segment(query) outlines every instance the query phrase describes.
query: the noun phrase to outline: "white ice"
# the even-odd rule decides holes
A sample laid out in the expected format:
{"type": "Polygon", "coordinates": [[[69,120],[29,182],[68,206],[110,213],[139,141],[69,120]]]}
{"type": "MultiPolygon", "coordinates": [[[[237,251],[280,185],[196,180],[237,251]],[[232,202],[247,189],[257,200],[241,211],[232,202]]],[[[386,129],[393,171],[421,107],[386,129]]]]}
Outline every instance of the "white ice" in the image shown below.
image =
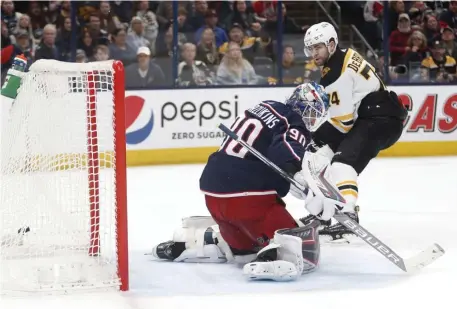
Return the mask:
{"type": "MultiPolygon", "coordinates": [[[[410,275],[403,273],[371,248],[359,241],[350,245],[322,246],[320,268],[315,272],[291,283],[249,282],[242,276],[240,269],[232,265],[186,264],[152,261],[151,256],[145,255],[156,244],[170,239],[174,230],[180,223],[181,217],[208,214],[198,182],[203,165],[167,166],[128,169],[130,282],[130,291],[125,293],[91,293],[83,295],[74,295],[19,298],[4,298],[0,300],[0,309],[39,308],[129,309],[164,308],[252,308],[256,307],[339,308],[363,309],[370,308],[425,308],[436,307],[457,308],[455,293],[457,286],[457,227],[455,218],[457,214],[457,157],[401,159],[375,159],[359,178],[359,197],[361,224],[372,232],[403,256],[408,257],[435,242],[441,245],[447,252],[443,257],[415,275],[410,275]]],[[[296,218],[305,215],[301,202],[287,196],[288,209],[296,218]]]]}

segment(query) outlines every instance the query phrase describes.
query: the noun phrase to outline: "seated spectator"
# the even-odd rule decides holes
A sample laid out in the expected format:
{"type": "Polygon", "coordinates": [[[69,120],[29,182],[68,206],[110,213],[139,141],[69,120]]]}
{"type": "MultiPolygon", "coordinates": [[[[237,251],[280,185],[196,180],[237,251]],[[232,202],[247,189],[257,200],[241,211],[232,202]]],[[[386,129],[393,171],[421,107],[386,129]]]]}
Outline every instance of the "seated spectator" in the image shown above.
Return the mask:
{"type": "Polygon", "coordinates": [[[62,3],[60,7],[59,15],[57,18],[56,25],[57,23],[58,28],[63,27],[65,19],[68,18],[72,19],[71,18],[71,5],[70,1],[62,1],[62,3]]]}
{"type": "Polygon", "coordinates": [[[186,43],[183,45],[182,56],[183,61],[179,64],[178,69],[178,85],[186,87],[189,86],[205,86],[213,84],[213,73],[206,67],[205,63],[201,61],[195,60],[196,54],[196,46],[191,43],[186,43]]]}
{"type": "Polygon", "coordinates": [[[63,26],[57,31],[56,45],[58,48],[60,54],[59,56],[59,60],[64,61],[70,61],[71,59],[71,32],[72,34],[71,25],[71,19],[72,18],[68,17],[64,20],[63,26]]]}
{"type": "Polygon", "coordinates": [[[12,41],[11,36],[9,33],[9,31],[6,23],[2,21],[1,26],[1,47],[2,49],[12,44],[12,41]]]}
{"type": "Polygon", "coordinates": [[[155,52],[155,45],[158,34],[159,25],[155,13],[149,9],[149,1],[140,1],[137,3],[137,8],[133,16],[141,19],[143,23],[144,27],[144,36],[149,42],[149,46],[153,55],[155,52]]]}
{"type": "Polygon", "coordinates": [[[423,31],[427,39],[427,42],[430,44],[436,40],[436,39],[440,34],[440,25],[437,20],[437,18],[433,15],[426,15],[425,18],[424,30],[423,31]]]}
{"type": "Polygon", "coordinates": [[[408,13],[410,17],[411,21],[411,26],[419,26],[421,29],[424,21],[424,15],[422,11],[421,11],[417,8],[414,7],[410,9],[408,13]]]}
{"type": "Polygon", "coordinates": [[[203,31],[201,39],[197,47],[197,54],[196,59],[205,63],[210,70],[215,71],[216,67],[220,62],[219,53],[215,41],[215,36],[213,30],[209,28],[207,28],[203,31]]]}
{"type": "Polygon", "coordinates": [[[208,10],[205,16],[205,25],[204,25],[197,30],[195,36],[195,41],[198,42],[201,40],[201,36],[204,29],[207,28],[211,28],[213,31],[215,35],[216,41],[216,47],[219,47],[218,48],[223,44],[228,41],[228,38],[226,33],[225,30],[217,26],[218,20],[218,16],[215,10],[208,10]]]}
{"type": "Polygon", "coordinates": [[[129,24],[133,15],[132,13],[133,11],[133,7],[135,3],[134,1],[111,1],[110,4],[114,15],[118,17],[120,22],[124,24],[129,24]]]}
{"type": "Polygon", "coordinates": [[[153,89],[154,87],[163,86],[165,83],[165,78],[161,68],[150,60],[150,51],[148,47],[140,47],[137,52],[137,56],[138,62],[130,65],[125,69],[125,80],[127,88],[134,88],[153,89]]]}
{"type": "Polygon", "coordinates": [[[132,19],[130,28],[127,35],[127,44],[131,46],[132,48],[137,49],[141,47],[149,47],[151,43],[147,38],[147,36],[152,38],[155,35],[157,35],[157,31],[156,33],[146,33],[143,21],[140,17],[134,16],[132,19]]]}
{"type": "Polygon", "coordinates": [[[259,36],[261,28],[262,28],[261,24],[257,21],[255,12],[252,8],[248,8],[246,1],[234,1],[233,6],[233,11],[226,19],[223,24],[226,29],[230,29],[231,25],[235,23],[240,24],[247,35],[256,37],[259,36]]]}
{"type": "Polygon", "coordinates": [[[451,27],[446,27],[441,29],[441,39],[445,46],[447,54],[454,58],[455,59],[457,59],[457,41],[455,40],[455,36],[454,31],[451,27]]]}
{"type": "MultiPolygon", "coordinates": [[[[157,19],[159,23],[160,29],[166,29],[171,22],[172,24],[173,16],[173,2],[171,1],[160,1],[157,7],[156,13],[157,19]]],[[[181,8],[183,8],[188,12],[192,10],[193,1],[178,1],[178,11],[180,7],[181,8]]],[[[201,1],[195,1],[195,4],[196,10],[199,5],[200,4],[196,3],[201,1]]]]}
{"type": "MultiPolygon", "coordinates": [[[[174,53],[173,48],[173,38],[172,27],[170,26],[166,33],[160,33],[156,41],[156,47],[155,61],[161,68],[165,75],[167,85],[171,85],[174,83],[173,68],[173,57],[174,53]]],[[[182,46],[178,41],[178,48],[182,46]]]]}
{"type": "Polygon", "coordinates": [[[9,34],[10,35],[14,34],[14,31],[16,27],[19,20],[19,18],[21,14],[17,12],[15,12],[15,9],[13,1],[2,1],[1,5],[2,17],[2,22],[4,22],[8,30],[9,34]]]}
{"type": "Polygon", "coordinates": [[[28,47],[32,55],[35,48],[35,42],[33,34],[33,29],[32,29],[29,16],[25,14],[23,14],[18,18],[18,22],[12,34],[16,35],[15,34],[21,31],[23,32],[25,31],[28,35],[28,37],[30,41],[28,47]]]}
{"type": "MultiPolygon", "coordinates": [[[[241,25],[234,23],[229,32],[229,41],[238,43],[240,45],[244,58],[253,64],[254,56],[270,56],[269,49],[271,45],[271,40],[267,36],[263,36],[259,38],[245,36],[243,29],[241,25]]],[[[229,43],[224,43],[219,49],[220,54],[224,55],[228,47],[229,43]]]]}
{"type": "Polygon", "coordinates": [[[15,51],[13,55],[12,54],[12,58],[13,60],[16,55],[22,54],[26,57],[28,61],[27,66],[29,67],[33,62],[33,55],[30,44],[31,44],[30,40],[29,33],[24,30],[19,30],[15,35],[15,41],[16,41],[14,45],[15,51]]]}
{"type": "Polygon", "coordinates": [[[87,57],[93,57],[93,56],[96,44],[97,45],[93,38],[88,29],[84,28],[83,29],[82,34],[78,43],[78,49],[81,49],[85,51],[87,57]]]}
{"type": "MultiPolygon", "coordinates": [[[[284,46],[283,51],[282,62],[282,66],[283,84],[299,84],[303,82],[304,70],[303,65],[299,65],[294,61],[295,53],[292,46],[284,46]]],[[[277,71],[274,77],[269,77],[267,82],[271,85],[277,85],[279,77],[277,71]]]]}
{"type": "Polygon", "coordinates": [[[105,61],[110,59],[109,48],[105,45],[98,45],[95,49],[95,53],[93,58],[89,60],[94,61],[105,61]]]}
{"type": "Polygon", "coordinates": [[[394,30],[391,34],[389,38],[389,49],[391,53],[391,65],[395,66],[401,62],[404,54],[405,54],[408,40],[412,32],[411,30],[410,19],[407,13],[403,13],[399,15],[398,22],[398,29],[394,30]]]}
{"type": "MultiPolygon", "coordinates": [[[[16,56],[22,54],[27,57],[28,62],[26,69],[27,71],[31,64],[32,64],[33,60],[32,56],[30,52],[29,45],[30,42],[28,38],[28,34],[24,30],[20,30],[20,31],[16,33],[15,38],[16,44],[10,44],[4,47],[2,47],[0,59],[1,59],[1,82],[3,83],[7,73],[8,69],[10,69],[14,59],[16,56]]],[[[4,31],[7,32],[6,24],[2,23],[4,26],[4,31]]]]}
{"type": "Polygon", "coordinates": [[[423,60],[421,64],[422,68],[422,80],[442,83],[447,82],[455,82],[457,77],[456,74],[457,73],[456,68],[457,64],[455,59],[450,56],[446,55],[446,49],[444,44],[439,41],[435,41],[431,47],[431,56],[430,56],[423,60]]]}
{"type": "Polygon", "coordinates": [[[440,17],[440,21],[444,23],[451,28],[456,32],[457,32],[457,1],[450,1],[448,10],[445,11],[441,13],[440,17]]]}
{"type": "Polygon", "coordinates": [[[408,40],[405,54],[403,63],[410,69],[410,63],[419,63],[428,56],[427,54],[428,50],[427,45],[428,47],[427,41],[425,36],[422,32],[418,31],[414,31],[408,40]]]}
{"type": "MultiPolygon", "coordinates": [[[[173,25],[171,24],[170,23],[169,27],[165,33],[160,35],[157,39],[156,44],[157,57],[166,57],[170,56],[170,58],[173,54],[173,25]]],[[[182,45],[187,42],[186,40],[186,36],[182,33],[178,33],[178,48],[181,48],[182,45]]]]}
{"type": "Polygon", "coordinates": [[[56,25],[60,15],[60,1],[49,1],[47,5],[44,8],[45,17],[46,21],[49,25],[49,23],[56,25]]]}
{"type": "MultiPolygon", "coordinates": [[[[192,15],[190,19],[189,20],[189,24],[192,28],[195,31],[204,26],[206,17],[208,10],[208,5],[207,1],[195,1],[194,10],[192,15]]],[[[200,40],[196,39],[195,41],[197,42],[200,40]]],[[[186,11],[190,12],[190,9],[186,11]]]]}
{"type": "Polygon", "coordinates": [[[321,78],[321,71],[314,61],[315,60],[309,59],[311,60],[306,61],[304,68],[304,78],[303,82],[310,82],[312,81],[319,82],[321,78]]]}
{"type": "Polygon", "coordinates": [[[86,24],[90,22],[90,16],[98,16],[99,2],[97,1],[73,1],[73,5],[76,10],[76,15],[78,22],[78,23],[83,27],[89,26],[86,24]]]}
{"type": "Polygon", "coordinates": [[[86,63],[88,59],[87,58],[85,51],[81,49],[77,49],[79,50],[76,50],[76,57],[75,62],[78,63],[86,63]]]}
{"type": "Polygon", "coordinates": [[[32,28],[34,31],[43,29],[46,25],[47,24],[44,13],[41,6],[41,3],[37,1],[33,1],[29,2],[29,10],[28,15],[30,16],[32,28]]]}
{"type": "Polygon", "coordinates": [[[38,46],[35,53],[35,60],[44,59],[50,59],[59,60],[59,52],[55,44],[56,34],[56,30],[55,25],[49,24],[44,27],[43,32],[43,37],[42,41],[38,46]]]}
{"type": "Polygon", "coordinates": [[[110,58],[113,59],[119,60],[126,66],[136,61],[136,57],[137,58],[135,49],[126,43],[127,35],[125,29],[117,29],[113,34],[113,42],[109,46],[109,50],[110,58]]]}
{"type": "Polygon", "coordinates": [[[101,28],[101,21],[99,15],[96,13],[92,13],[89,17],[89,22],[87,23],[87,27],[93,41],[96,45],[100,44],[109,45],[108,32],[101,28]]]}
{"type": "Polygon", "coordinates": [[[388,13],[390,25],[389,26],[389,32],[385,35],[389,37],[390,37],[393,31],[397,30],[398,26],[397,20],[398,22],[400,15],[405,13],[405,5],[403,1],[390,1],[389,4],[389,13],[388,13]]]}
{"type": "Polygon", "coordinates": [[[178,32],[179,34],[183,34],[186,38],[186,42],[188,42],[193,41],[194,35],[194,31],[188,22],[187,18],[188,14],[188,13],[185,8],[181,7],[178,10],[178,15],[177,19],[178,25],[178,32]]]}
{"type": "Polygon", "coordinates": [[[239,44],[233,42],[229,42],[227,52],[222,59],[221,63],[217,71],[217,80],[218,84],[223,85],[241,85],[246,84],[253,85],[257,84],[257,77],[253,67],[245,58],[244,60],[239,44]]]}
{"type": "Polygon", "coordinates": [[[119,19],[111,10],[110,2],[108,1],[100,1],[99,10],[100,10],[100,14],[99,14],[101,25],[101,29],[102,29],[108,33],[112,33],[117,29],[122,28],[123,26],[119,19]]]}
{"type": "Polygon", "coordinates": [[[277,14],[276,10],[277,2],[275,1],[255,1],[252,5],[253,10],[255,11],[258,17],[258,19],[261,23],[265,23],[268,20],[272,20],[277,14]]]}

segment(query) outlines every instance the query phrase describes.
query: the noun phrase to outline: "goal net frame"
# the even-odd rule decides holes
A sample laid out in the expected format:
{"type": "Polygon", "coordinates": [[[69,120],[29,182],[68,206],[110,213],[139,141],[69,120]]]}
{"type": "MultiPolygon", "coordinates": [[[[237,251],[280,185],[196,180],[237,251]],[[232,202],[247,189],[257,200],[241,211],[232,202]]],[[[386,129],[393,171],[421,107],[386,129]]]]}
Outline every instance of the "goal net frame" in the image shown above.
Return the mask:
{"type": "MultiPolygon", "coordinates": [[[[119,289],[126,292],[129,288],[128,247],[127,193],[126,166],[125,109],[125,84],[124,67],[121,61],[114,60],[91,63],[64,63],[54,60],[40,60],[33,64],[31,70],[36,65],[46,73],[52,73],[52,69],[64,66],[63,72],[81,72],[83,89],[86,105],[87,153],[82,155],[85,159],[84,168],[87,172],[89,217],[90,223],[90,241],[88,248],[87,256],[96,257],[101,254],[100,233],[100,207],[104,207],[100,202],[100,175],[101,171],[100,160],[107,156],[113,156],[110,163],[115,177],[114,193],[115,197],[115,234],[117,277],[119,281],[119,289]],[[99,139],[97,106],[104,103],[98,101],[97,94],[99,90],[96,86],[101,84],[97,79],[98,70],[109,70],[112,74],[111,92],[113,102],[112,121],[109,125],[114,129],[113,154],[106,154],[99,151],[99,139]]],[[[84,289],[92,289],[103,287],[103,282],[99,285],[92,286],[84,286],[84,289]]],[[[0,291],[0,294],[9,294],[10,290],[0,291]]],[[[72,291],[71,286],[63,289],[68,292],[72,291]]],[[[33,290],[30,292],[38,292],[41,290],[33,290]]],[[[0,255],[0,262],[4,257],[0,255]]],[[[28,261],[24,259],[24,264],[28,261]]],[[[72,143],[71,139],[67,142],[72,143]]]]}

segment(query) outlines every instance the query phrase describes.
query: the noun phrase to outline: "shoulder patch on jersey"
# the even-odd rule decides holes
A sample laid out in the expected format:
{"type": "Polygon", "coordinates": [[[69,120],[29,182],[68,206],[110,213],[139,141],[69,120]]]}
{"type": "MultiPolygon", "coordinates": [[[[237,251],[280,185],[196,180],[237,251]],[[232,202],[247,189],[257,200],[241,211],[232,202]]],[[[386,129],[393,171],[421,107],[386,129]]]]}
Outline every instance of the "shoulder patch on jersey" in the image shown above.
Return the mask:
{"type": "Polygon", "coordinates": [[[340,78],[341,74],[344,72],[345,60],[349,54],[349,50],[345,51],[341,50],[337,50],[324,67],[321,72],[322,76],[320,83],[323,87],[327,87],[328,85],[333,84],[336,80],[340,78]]]}
{"type": "Polygon", "coordinates": [[[322,76],[323,78],[326,74],[327,76],[327,74],[331,69],[328,67],[324,67],[322,71],[322,76]]]}

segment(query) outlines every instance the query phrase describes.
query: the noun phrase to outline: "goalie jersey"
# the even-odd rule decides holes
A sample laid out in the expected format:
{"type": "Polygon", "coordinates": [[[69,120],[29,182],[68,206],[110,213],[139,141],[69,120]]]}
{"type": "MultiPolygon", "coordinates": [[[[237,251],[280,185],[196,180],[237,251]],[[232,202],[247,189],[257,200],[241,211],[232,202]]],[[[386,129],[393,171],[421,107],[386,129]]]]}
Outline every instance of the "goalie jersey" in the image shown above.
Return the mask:
{"type": "MultiPolygon", "coordinates": [[[[276,101],[265,101],[246,111],[237,119],[230,128],[241,138],[277,165],[292,175],[301,169],[301,165],[307,144],[310,140],[309,132],[306,128],[300,115],[284,104],[276,101]]],[[[210,155],[209,159],[200,179],[200,188],[205,194],[218,197],[230,197],[252,195],[260,195],[277,194],[283,198],[288,192],[291,185],[234,140],[226,136],[218,151],[210,155]]]]}

